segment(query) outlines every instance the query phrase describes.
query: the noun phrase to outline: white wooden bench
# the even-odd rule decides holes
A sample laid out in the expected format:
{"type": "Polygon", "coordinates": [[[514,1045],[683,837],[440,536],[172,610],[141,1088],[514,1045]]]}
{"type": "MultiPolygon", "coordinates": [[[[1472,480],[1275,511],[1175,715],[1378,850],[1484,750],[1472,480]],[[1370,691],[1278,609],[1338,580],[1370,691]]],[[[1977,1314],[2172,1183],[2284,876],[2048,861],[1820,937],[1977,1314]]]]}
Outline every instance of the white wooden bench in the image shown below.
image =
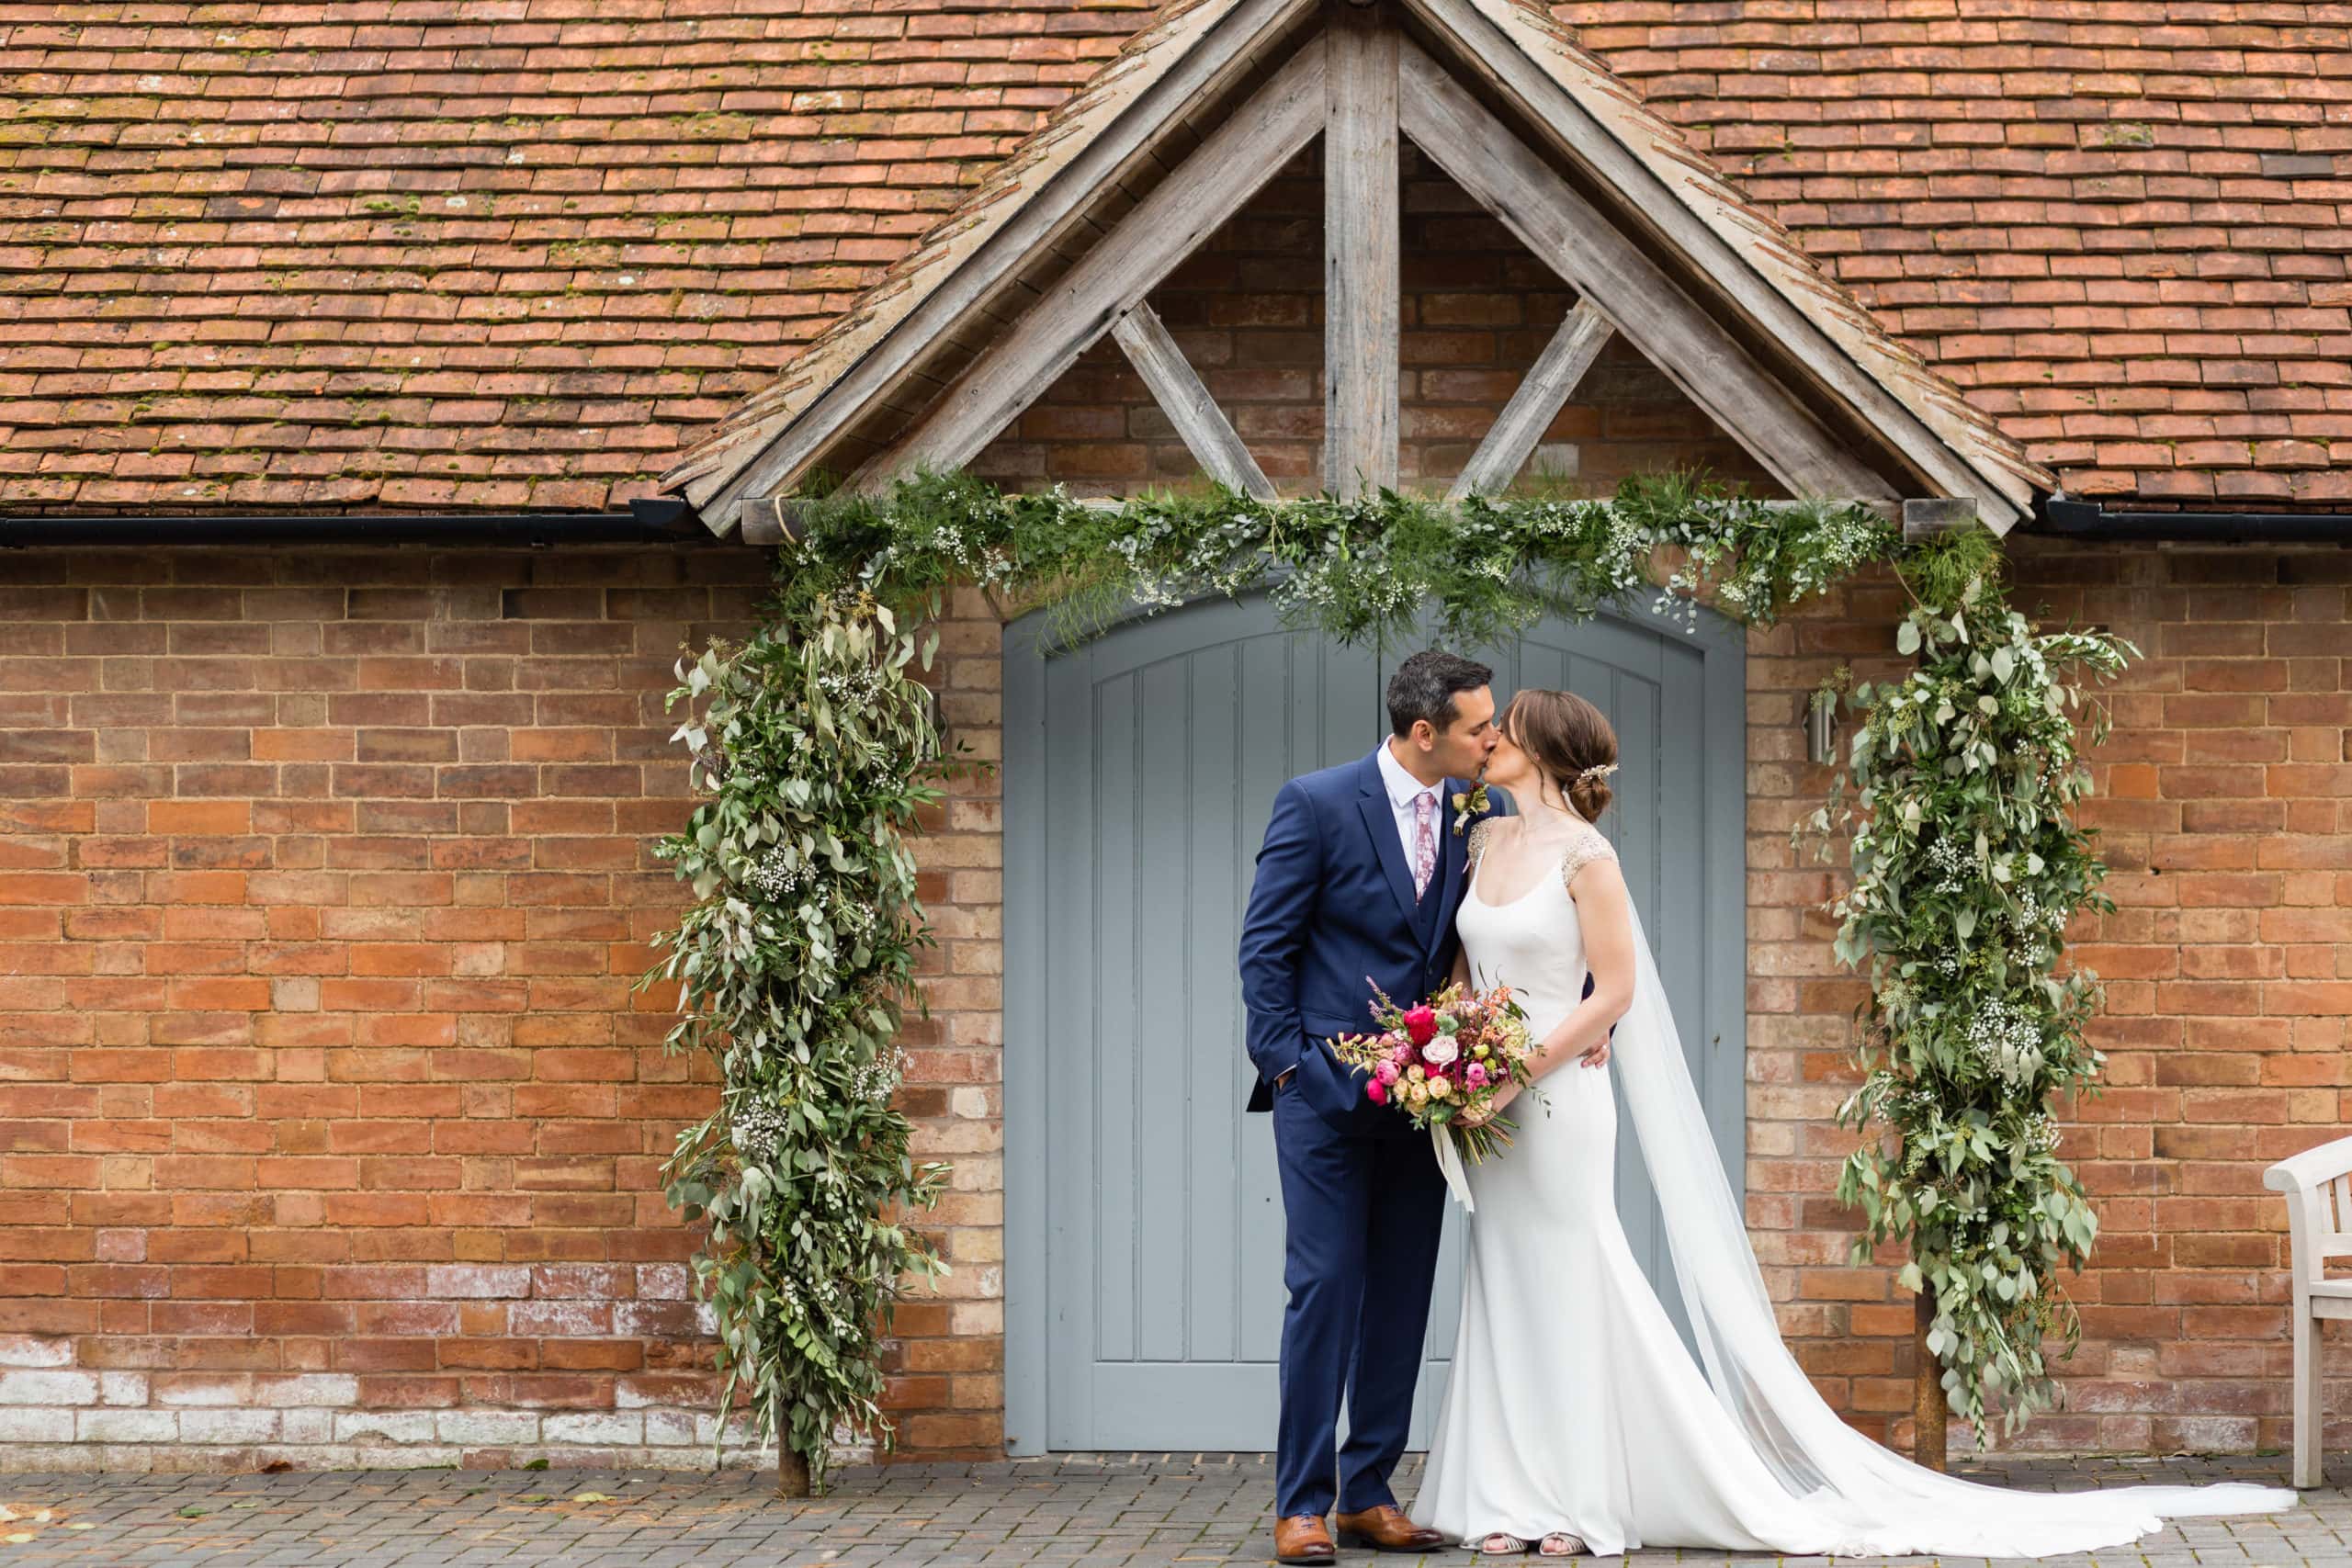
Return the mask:
{"type": "Polygon", "coordinates": [[[2329,1258],[2352,1256],[2352,1136],[2310,1149],[2267,1168],[2265,1185],[2286,1195],[2289,1209],[2293,1297],[2292,1483],[2298,1488],[2316,1487],[2322,1483],[2324,1409],[2322,1393],[2321,1319],[2352,1319],[2352,1278],[2329,1279],[2325,1271],[2329,1258]]]}

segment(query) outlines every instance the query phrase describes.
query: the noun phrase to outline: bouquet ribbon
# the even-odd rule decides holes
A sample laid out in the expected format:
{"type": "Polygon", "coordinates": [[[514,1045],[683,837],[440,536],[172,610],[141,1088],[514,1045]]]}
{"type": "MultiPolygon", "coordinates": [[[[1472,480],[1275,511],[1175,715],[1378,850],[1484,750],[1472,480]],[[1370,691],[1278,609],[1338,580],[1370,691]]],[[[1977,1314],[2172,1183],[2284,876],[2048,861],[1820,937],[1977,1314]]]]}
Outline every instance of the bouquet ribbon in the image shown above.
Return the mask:
{"type": "Polygon", "coordinates": [[[1449,1189],[1465,1212],[1475,1212],[1475,1205],[1458,1150],[1445,1124],[1434,1124],[1430,1129],[1437,1163],[1449,1189]]]}

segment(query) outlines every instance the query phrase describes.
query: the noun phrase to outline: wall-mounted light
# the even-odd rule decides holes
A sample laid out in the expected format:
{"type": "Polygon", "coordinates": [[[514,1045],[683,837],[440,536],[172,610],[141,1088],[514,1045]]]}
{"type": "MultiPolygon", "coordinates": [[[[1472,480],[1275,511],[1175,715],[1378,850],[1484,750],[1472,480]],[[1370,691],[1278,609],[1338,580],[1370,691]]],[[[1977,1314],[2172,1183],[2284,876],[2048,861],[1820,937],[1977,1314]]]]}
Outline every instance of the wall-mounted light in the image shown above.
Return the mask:
{"type": "Polygon", "coordinates": [[[1838,722],[1836,694],[1826,689],[1814,693],[1808,705],[1805,725],[1808,760],[1816,764],[1827,764],[1837,761],[1838,722]]]}
{"type": "MultiPolygon", "coordinates": [[[[935,685],[917,682],[918,689],[923,693],[923,701],[931,725],[937,736],[940,753],[944,759],[954,751],[954,742],[950,737],[950,723],[943,694],[935,685]]],[[[944,673],[937,678],[944,680],[944,673]]]]}

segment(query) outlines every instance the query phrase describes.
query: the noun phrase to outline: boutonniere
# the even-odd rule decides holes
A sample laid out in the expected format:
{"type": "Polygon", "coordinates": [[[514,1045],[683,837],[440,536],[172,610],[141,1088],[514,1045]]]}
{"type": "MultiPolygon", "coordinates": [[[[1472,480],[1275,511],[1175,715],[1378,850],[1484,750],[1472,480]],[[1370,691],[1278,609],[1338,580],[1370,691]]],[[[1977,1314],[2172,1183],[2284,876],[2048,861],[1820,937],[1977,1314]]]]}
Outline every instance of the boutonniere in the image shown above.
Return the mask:
{"type": "Polygon", "coordinates": [[[1457,836],[1464,835],[1472,818],[1485,815],[1490,809],[1485,780],[1479,779],[1468,792],[1457,792],[1451,798],[1456,812],[1452,831],[1457,836]]]}

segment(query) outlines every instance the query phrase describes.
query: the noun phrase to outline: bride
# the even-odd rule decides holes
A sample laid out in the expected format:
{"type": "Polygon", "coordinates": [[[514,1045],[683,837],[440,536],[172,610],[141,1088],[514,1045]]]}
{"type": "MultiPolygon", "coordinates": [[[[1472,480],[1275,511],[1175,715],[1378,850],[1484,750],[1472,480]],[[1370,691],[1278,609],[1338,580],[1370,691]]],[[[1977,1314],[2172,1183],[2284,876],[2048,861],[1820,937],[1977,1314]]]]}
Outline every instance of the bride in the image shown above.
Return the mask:
{"type": "Polygon", "coordinates": [[[1660,1545],[1798,1554],[2039,1556],[2122,1544],[2160,1527],[2164,1517],[2267,1511],[2292,1506],[2293,1492],[2248,1484],[2128,1487],[2064,1495],[2016,1492],[1955,1479],[1904,1461],[1845,1425],[1819,1397],[1785,1346],[1688,1071],[1655,964],[1610,843],[1592,824],[1609,803],[1617,739],[1598,708],[1567,692],[1521,691],[1509,706],[1485,776],[1511,791],[1523,814],[1480,822],[1470,840],[1471,886],[1460,907],[1457,978],[1512,986],[1527,1010],[1544,1107],[1519,1106],[1513,1145],[1466,1171],[1472,1209],[1457,1339],[1433,1445],[1410,1518],[1488,1553],[1611,1554],[1660,1545]],[[1633,1255],[1614,1211],[1615,1090],[1624,1093],[1663,1215],[1679,1287],[1705,1367],[1693,1360],[1633,1255]]]}

